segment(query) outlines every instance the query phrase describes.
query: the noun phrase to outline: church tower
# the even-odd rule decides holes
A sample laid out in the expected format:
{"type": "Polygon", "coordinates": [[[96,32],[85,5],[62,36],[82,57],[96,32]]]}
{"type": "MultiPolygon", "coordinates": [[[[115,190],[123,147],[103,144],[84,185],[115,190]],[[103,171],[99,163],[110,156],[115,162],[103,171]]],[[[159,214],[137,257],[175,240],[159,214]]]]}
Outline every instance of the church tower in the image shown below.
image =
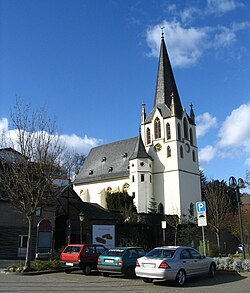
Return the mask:
{"type": "Polygon", "coordinates": [[[152,159],[152,195],[155,199],[158,205],[159,209],[163,208],[164,214],[174,214],[180,216],[187,215],[196,202],[200,200],[201,195],[196,134],[195,117],[192,103],[190,106],[190,111],[189,116],[182,106],[167,51],[163,33],[162,35],[156,89],[154,103],[154,107],[147,117],[144,103],[142,107],[141,122],[141,128],[142,138],[147,152],[152,159]]]}

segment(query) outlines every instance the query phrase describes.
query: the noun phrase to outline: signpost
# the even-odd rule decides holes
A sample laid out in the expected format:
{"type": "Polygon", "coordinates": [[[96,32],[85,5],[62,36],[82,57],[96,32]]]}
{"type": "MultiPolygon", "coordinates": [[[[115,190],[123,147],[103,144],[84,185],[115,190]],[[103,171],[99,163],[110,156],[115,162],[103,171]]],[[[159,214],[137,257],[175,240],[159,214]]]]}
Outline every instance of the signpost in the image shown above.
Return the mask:
{"type": "Polygon", "coordinates": [[[202,227],[203,246],[204,252],[204,256],[206,256],[206,250],[205,239],[204,230],[204,226],[207,226],[206,208],[206,204],[205,201],[201,201],[203,202],[196,202],[196,207],[198,223],[199,224],[197,225],[202,227]]]}

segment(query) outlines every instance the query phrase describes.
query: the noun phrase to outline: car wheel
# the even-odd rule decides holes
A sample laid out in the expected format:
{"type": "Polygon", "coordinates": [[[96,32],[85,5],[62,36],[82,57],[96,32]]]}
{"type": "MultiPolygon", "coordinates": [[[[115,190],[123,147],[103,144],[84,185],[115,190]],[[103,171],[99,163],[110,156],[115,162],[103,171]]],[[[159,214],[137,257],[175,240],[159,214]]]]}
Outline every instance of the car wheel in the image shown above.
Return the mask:
{"type": "Polygon", "coordinates": [[[216,268],[215,264],[213,263],[211,263],[209,269],[209,274],[208,272],[209,277],[213,278],[215,276],[216,268]]]}
{"type": "Polygon", "coordinates": [[[91,272],[91,265],[90,264],[86,264],[84,267],[83,272],[85,275],[89,275],[91,272]]]}
{"type": "Polygon", "coordinates": [[[67,268],[63,271],[68,274],[71,273],[71,269],[70,269],[67,268]]]}
{"type": "Polygon", "coordinates": [[[175,281],[178,286],[180,286],[184,285],[184,284],[186,280],[186,274],[184,270],[182,269],[180,270],[179,270],[176,276],[176,277],[175,281]]]}
{"type": "Polygon", "coordinates": [[[135,276],[135,271],[133,266],[129,266],[126,270],[125,274],[125,278],[135,278],[136,274],[135,276]]]}
{"type": "Polygon", "coordinates": [[[109,277],[109,273],[102,273],[100,274],[104,277],[109,277]]]}
{"type": "Polygon", "coordinates": [[[143,281],[146,283],[152,283],[153,281],[153,279],[149,278],[143,278],[143,281]]]}

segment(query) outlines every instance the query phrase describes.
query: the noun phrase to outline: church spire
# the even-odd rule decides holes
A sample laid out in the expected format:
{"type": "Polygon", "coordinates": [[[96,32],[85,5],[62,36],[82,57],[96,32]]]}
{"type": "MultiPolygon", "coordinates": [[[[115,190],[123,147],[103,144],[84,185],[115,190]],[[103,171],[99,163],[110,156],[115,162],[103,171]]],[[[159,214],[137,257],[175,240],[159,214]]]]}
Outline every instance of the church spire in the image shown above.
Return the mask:
{"type": "Polygon", "coordinates": [[[164,34],[162,31],[161,43],[160,54],[158,66],[158,73],[156,87],[155,100],[154,105],[156,108],[158,104],[166,104],[169,108],[170,109],[171,108],[172,98],[172,94],[173,92],[176,115],[180,117],[181,117],[182,109],[182,107],[179,96],[174,77],[171,65],[167,51],[164,38],[164,34]]]}

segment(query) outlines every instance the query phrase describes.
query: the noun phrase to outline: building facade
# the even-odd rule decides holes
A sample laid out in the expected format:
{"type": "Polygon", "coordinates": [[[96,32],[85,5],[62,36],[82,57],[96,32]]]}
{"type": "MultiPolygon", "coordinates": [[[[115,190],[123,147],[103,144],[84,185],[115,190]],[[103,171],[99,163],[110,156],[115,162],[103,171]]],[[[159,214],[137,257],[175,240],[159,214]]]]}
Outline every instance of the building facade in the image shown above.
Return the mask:
{"type": "Polygon", "coordinates": [[[97,203],[106,208],[106,198],[108,193],[127,191],[129,195],[133,196],[138,213],[148,213],[152,201],[156,203],[160,213],[180,216],[188,214],[196,202],[200,200],[201,195],[196,132],[195,117],[192,104],[189,113],[182,106],[176,85],[165,43],[164,36],[162,36],[155,96],[154,101],[154,106],[150,113],[146,116],[145,104],[142,105],[141,118],[141,130],[139,136],[96,147],[91,150],[74,182],[74,189],[83,201],[97,203]]]}

